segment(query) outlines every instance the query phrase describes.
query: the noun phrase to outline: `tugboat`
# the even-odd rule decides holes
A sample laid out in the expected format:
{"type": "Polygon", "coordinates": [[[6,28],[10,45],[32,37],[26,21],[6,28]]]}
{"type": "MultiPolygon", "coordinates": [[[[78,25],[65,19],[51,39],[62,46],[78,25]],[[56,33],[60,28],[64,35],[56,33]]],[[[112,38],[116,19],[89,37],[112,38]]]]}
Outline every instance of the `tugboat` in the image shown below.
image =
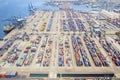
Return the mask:
{"type": "Polygon", "coordinates": [[[4,26],[4,31],[5,33],[9,33],[11,31],[15,28],[14,26],[10,26],[6,25],[8,26],[4,26]]]}

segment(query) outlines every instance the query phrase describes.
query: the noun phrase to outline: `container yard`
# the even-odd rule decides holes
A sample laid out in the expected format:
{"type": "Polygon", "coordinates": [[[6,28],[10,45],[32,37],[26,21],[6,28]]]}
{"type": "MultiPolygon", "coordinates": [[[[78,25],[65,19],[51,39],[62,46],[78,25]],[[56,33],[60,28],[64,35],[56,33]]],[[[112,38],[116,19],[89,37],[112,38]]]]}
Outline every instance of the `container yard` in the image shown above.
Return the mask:
{"type": "MultiPolygon", "coordinates": [[[[120,78],[120,45],[119,43],[120,39],[115,35],[110,35],[112,34],[108,31],[120,31],[120,27],[117,25],[119,25],[116,20],[116,22],[108,22],[105,20],[102,21],[98,19],[96,19],[96,16],[91,15],[90,12],[82,13],[82,12],[71,9],[67,10],[65,9],[61,9],[63,10],[46,11],[36,11],[34,15],[28,17],[26,21],[26,23],[23,28],[19,29],[16,28],[7,35],[4,38],[0,43],[0,78],[11,78],[16,77],[25,76],[26,79],[32,79],[41,78],[45,80],[60,80],[58,79],[65,80],[75,80],[92,78],[89,80],[91,80],[97,77],[99,79],[103,79],[108,78],[105,80],[111,80],[115,78],[120,78]],[[94,30],[94,28],[96,24],[100,24],[103,26],[99,26],[99,30],[95,28],[94,30]],[[106,30],[106,35],[105,33],[106,30]]],[[[95,11],[97,12],[93,14],[99,15],[99,12],[95,11]]]]}

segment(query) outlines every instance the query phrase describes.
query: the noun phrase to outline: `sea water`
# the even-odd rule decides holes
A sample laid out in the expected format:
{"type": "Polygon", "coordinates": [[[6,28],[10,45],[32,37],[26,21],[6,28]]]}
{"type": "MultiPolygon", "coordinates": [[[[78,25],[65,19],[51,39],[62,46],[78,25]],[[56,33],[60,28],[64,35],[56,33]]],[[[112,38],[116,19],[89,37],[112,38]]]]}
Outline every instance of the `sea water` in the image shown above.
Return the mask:
{"type": "Polygon", "coordinates": [[[5,34],[3,31],[3,26],[9,24],[11,24],[11,21],[5,21],[5,19],[8,19],[14,16],[19,17],[21,16],[22,17],[28,16],[29,14],[28,10],[28,6],[31,2],[35,8],[41,8],[42,7],[42,3],[46,0],[0,0],[0,38],[2,38],[6,35],[5,34]]]}
{"type": "MultiPolygon", "coordinates": [[[[48,0],[0,0],[0,39],[4,37],[5,35],[5,33],[3,31],[3,26],[10,24],[11,24],[11,21],[5,21],[5,19],[9,19],[14,16],[18,17],[22,16],[20,17],[25,17],[29,16],[28,6],[31,2],[33,6],[33,7],[39,9],[39,10],[44,9],[49,9],[54,10],[55,9],[59,9],[59,7],[51,6],[47,6],[42,4],[46,1],[48,0]]],[[[69,7],[77,10],[90,10],[93,8],[89,7],[84,6],[86,5],[75,6],[77,5],[72,5],[69,7]]]]}

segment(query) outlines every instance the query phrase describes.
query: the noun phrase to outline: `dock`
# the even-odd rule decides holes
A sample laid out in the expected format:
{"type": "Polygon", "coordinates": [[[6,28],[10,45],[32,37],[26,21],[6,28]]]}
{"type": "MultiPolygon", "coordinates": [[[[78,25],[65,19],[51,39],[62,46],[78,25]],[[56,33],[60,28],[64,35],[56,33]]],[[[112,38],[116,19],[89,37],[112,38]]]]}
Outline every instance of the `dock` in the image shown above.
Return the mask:
{"type": "MultiPolygon", "coordinates": [[[[43,74],[42,78],[44,78],[44,80],[64,80],[70,80],[70,79],[74,80],[74,78],[78,79],[79,77],[82,79],[88,79],[84,77],[95,77],[96,75],[100,77],[109,77],[110,79],[119,78],[120,78],[120,62],[117,66],[114,62],[108,52],[104,49],[99,37],[91,37],[89,31],[91,26],[90,22],[88,18],[95,20],[94,17],[89,16],[91,15],[85,14],[78,12],[80,11],[68,10],[56,10],[52,11],[38,11],[33,15],[28,17],[26,21],[26,23],[23,28],[19,29],[16,28],[7,35],[4,37],[3,41],[0,41],[0,47],[5,49],[0,50],[0,54],[2,54],[0,58],[0,70],[5,71],[17,71],[19,76],[25,76],[26,79],[31,79],[41,78],[38,74],[43,74]],[[92,47],[96,49],[96,50],[91,53],[92,47]],[[72,77],[70,74],[76,75],[76,77],[72,77]],[[35,73],[38,77],[34,77],[35,73]],[[91,48],[88,48],[90,44],[91,48]],[[87,36],[85,34],[88,32],[87,36]]],[[[119,31],[120,29],[120,28],[119,28],[115,26],[110,26],[109,29],[105,27],[101,27],[106,29],[107,34],[109,34],[109,30],[114,31],[119,31]]],[[[119,53],[120,55],[120,45],[114,42],[114,39],[113,41],[114,45],[112,45],[119,53]]],[[[108,35],[106,35],[106,37],[111,44],[112,38],[108,35]]]]}

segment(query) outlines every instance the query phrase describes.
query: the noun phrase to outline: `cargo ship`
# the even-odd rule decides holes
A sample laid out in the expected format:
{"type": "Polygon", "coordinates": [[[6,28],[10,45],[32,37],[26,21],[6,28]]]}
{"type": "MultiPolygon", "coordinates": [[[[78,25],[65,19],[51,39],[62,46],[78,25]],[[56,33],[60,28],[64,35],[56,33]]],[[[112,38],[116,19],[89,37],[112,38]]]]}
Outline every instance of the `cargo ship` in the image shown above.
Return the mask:
{"type": "MultiPolygon", "coordinates": [[[[21,19],[21,15],[20,17],[12,16],[13,17],[3,20],[4,21],[8,21],[12,23],[12,25],[8,25],[3,27],[3,31],[6,33],[8,33],[12,31],[13,29],[18,28],[20,29],[21,28],[24,26],[26,19],[26,17],[22,18],[21,19]]],[[[30,15],[34,15],[34,13],[36,9],[37,8],[33,8],[32,4],[29,4],[28,6],[28,10],[30,14],[30,15]]]]}
{"type": "MultiPolygon", "coordinates": [[[[26,19],[26,16],[25,18],[21,18],[17,19],[10,25],[5,26],[3,27],[3,31],[6,33],[8,33],[14,29],[17,28],[19,29],[23,27],[25,23],[26,19]]],[[[8,20],[11,21],[12,23],[12,20],[8,20]]]]}
{"type": "Polygon", "coordinates": [[[11,32],[15,27],[14,26],[10,26],[6,25],[8,26],[4,26],[4,32],[7,33],[11,32]]]}

